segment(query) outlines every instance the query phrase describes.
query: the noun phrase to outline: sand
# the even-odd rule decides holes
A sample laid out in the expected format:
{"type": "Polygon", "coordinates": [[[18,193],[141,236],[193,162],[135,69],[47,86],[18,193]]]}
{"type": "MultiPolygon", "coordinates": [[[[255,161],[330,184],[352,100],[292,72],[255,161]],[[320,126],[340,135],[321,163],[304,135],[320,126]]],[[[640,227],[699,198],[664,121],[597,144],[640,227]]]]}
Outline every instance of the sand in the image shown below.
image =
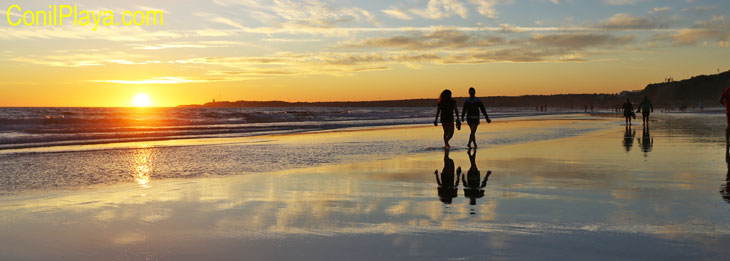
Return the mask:
{"type": "MultiPolygon", "coordinates": [[[[467,131],[458,132],[447,158],[439,145],[440,128],[425,125],[241,138],[183,144],[131,144],[140,147],[111,155],[105,150],[78,148],[76,152],[37,152],[0,157],[5,171],[14,175],[23,171],[4,167],[45,158],[57,165],[69,158],[119,157],[107,172],[120,168],[126,178],[90,182],[88,178],[73,178],[62,171],[50,173],[74,180],[51,187],[51,177],[39,182],[4,181],[5,194],[0,197],[0,259],[168,259],[282,259],[327,260],[348,259],[482,259],[493,258],[528,259],[720,259],[730,255],[730,205],[725,201],[728,170],[724,155],[724,115],[679,114],[657,115],[647,134],[639,124],[627,132],[620,118],[579,115],[518,118],[481,125],[478,140],[481,145],[474,159],[481,182],[488,171],[492,172],[484,188],[475,187],[474,206],[465,195],[463,184],[459,184],[457,195],[448,205],[441,201],[434,171],[441,173],[450,158],[465,174],[473,166],[465,147],[467,131]],[[220,158],[232,151],[244,155],[230,159],[220,158]],[[198,160],[174,158],[194,152],[198,160]],[[176,175],[189,172],[192,165],[204,174],[176,175]]],[[[89,162],[88,173],[94,173],[96,164],[89,162]]],[[[70,172],[83,171],[69,166],[70,172]]]]}

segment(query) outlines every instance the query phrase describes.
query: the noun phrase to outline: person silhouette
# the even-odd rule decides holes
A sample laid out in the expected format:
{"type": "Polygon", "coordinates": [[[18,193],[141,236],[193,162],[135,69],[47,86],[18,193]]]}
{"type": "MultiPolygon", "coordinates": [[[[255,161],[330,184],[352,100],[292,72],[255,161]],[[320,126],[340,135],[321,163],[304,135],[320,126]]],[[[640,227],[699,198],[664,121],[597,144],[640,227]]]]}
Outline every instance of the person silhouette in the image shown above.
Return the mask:
{"type": "Polygon", "coordinates": [[[633,106],[629,99],[627,98],[625,103],[624,103],[622,107],[624,111],[624,115],[627,127],[631,125],[631,119],[636,117],[633,111],[633,106]]]}
{"type": "Polygon", "coordinates": [[[456,105],[456,101],[452,98],[452,94],[450,90],[446,89],[440,95],[437,106],[436,116],[434,122],[434,126],[438,125],[439,116],[441,116],[441,122],[444,133],[443,137],[444,141],[444,149],[450,149],[449,140],[453,137],[454,131],[454,120],[456,116],[456,124],[457,128],[460,128],[460,122],[458,118],[459,115],[457,106],[456,105]]]}
{"type": "Polygon", "coordinates": [[[625,129],[625,131],[623,139],[623,145],[625,148],[627,153],[628,152],[631,150],[631,149],[633,145],[633,141],[635,136],[636,131],[631,129],[631,127],[627,125],[625,129]]]}
{"type": "Polygon", "coordinates": [[[438,185],[437,191],[440,201],[445,204],[451,204],[454,198],[458,197],[458,189],[461,173],[461,167],[456,169],[456,177],[454,176],[455,172],[455,165],[453,160],[449,156],[449,152],[447,149],[444,153],[444,166],[441,173],[441,178],[439,178],[438,170],[435,170],[434,174],[436,177],[436,181],[438,185]]]}
{"type": "Polygon", "coordinates": [[[643,129],[642,130],[642,137],[639,139],[638,137],[637,140],[644,153],[644,156],[647,157],[649,152],[651,152],[653,147],[653,137],[651,137],[650,131],[649,127],[645,125],[643,129]]]}
{"type": "Polygon", "coordinates": [[[472,142],[474,148],[478,148],[475,140],[475,134],[477,130],[480,120],[480,112],[483,113],[486,119],[487,123],[491,123],[491,120],[488,115],[486,111],[485,107],[483,103],[480,99],[475,97],[475,88],[470,87],[468,91],[470,97],[465,100],[462,110],[461,119],[463,122],[466,115],[466,121],[470,129],[470,134],[468,143],[466,147],[471,148],[472,142]]]}
{"type": "Polygon", "coordinates": [[[641,102],[637,107],[638,107],[637,113],[640,112],[642,113],[642,118],[643,124],[644,126],[648,126],[649,122],[649,116],[653,111],[653,106],[647,96],[644,96],[643,100],[641,102]]]}
{"type": "Polygon", "coordinates": [[[724,106],[726,110],[725,112],[728,126],[726,126],[726,156],[730,155],[730,106],[729,108],[730,100],[730,87],[727,87],[722,93],[720,99],[720,103],[724,106]]]}
{"type": "Polygon", "coordinates": [[[464,197],[469,199],[469,205],[476,205],[476,199],[484,197],[484,188],[486,187],[488,179],[492,173],[491,171],[487,171],[483,181],[482,180],[480,184],[480,172],[477,167],[476,162],[476,150],[470,150],[466,150],[470,160],[470,167],[466,174],[462,176],[462,183],[464,186],[464,197]]]}
{"type": "Polygon", "coordinates": [[[730,157],[726,156],[726,160],[727,168],[726,178],[725,182],[721,187],[720,193],[724,201],[730,204],[730,157]]]}

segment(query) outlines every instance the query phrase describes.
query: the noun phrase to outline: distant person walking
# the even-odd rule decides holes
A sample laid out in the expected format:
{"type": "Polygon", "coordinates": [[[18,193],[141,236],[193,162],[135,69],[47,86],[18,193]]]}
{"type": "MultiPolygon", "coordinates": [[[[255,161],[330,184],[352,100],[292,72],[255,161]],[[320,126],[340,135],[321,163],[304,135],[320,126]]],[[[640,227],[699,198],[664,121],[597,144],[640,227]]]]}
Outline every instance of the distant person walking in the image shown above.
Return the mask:
{"type": "Polygon", "coordinates": [[[483,113],[486,119],[487,123],[491,123],[491,120],[488,115],[486,111],[485,107],[483,103],[479,98],[475,97],[475,88],[472,87],[468,89],[469,94],[469,98],[466,99],[464,103],[461,116],[461,120],[463,121],[466,114],[466,121],[468,124],[470,129],[470,133],[469,140],[467,146],[469,148],[471,148],[471,144],[473,143],[474,148],[478,148],[475,139],[475,134],[477,130],[480,120],[480,112],[483,113]]]}
{"type": "Polygon", "coordinates": [[[635,114],[633,111],[633,106],[629,99],[627,98],[625,103],[624,103],[622,107],[623,109],[623,113],[625,118],[626,124],[626,126],[631,126],[631,118],[635,118],[635,114]]]}
{"type": "Polygon", "coordinates": [[[730,110],[729,106],[730,102],[730,86],[723,91],[723,92],[720,99],[720,103],[726,108],[726,116],[728,124],[726,128],[726,159],[730,154],[730,150],[729,152],[730,146],[730,110]]]}
{"type": "Polygon", "coordinates": [[[454,120],[456,116],[456,126],[460,126],[461,123],[458,118],[458,109],[456,105],[456,101],[452,97],[452,92],[446,88],[440,95],[439,100],[437,105],[437,109],[436,116],[434,122],[434,126],[438,126],[439,114],[441,117],[441,122],[444,133],[443,137],[444,141],[445,149],[450,149],[449,140],[453,137],[454,131],[454,120]]]}
{"type": "Polygon", "coordinates": [[[644,126],[647,127],[649,122],[649,116],[653,111],[653,106],[647,96],[644,96],[643,100],[642,101],[638,106],[637,114],[639,112],[643,113],[642,114],[642,118],[644,126]]]}

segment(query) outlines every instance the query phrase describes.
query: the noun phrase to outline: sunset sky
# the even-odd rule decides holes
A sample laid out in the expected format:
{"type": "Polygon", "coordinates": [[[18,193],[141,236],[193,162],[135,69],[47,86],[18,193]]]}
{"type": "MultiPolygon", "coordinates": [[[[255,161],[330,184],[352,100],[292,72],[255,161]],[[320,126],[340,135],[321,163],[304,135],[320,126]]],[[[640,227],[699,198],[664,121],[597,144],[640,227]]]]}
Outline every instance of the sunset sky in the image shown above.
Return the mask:
{"type": "Polygon", "coordinates": [[[309,101],[405,99],[436,97],[442,89],[449,88],[458,96],[465,96],[469,86],[476,86],[479,96],[569,93],[612,93],[643,88],[646,84],[672,77],[677,80],[700,74],[711,74],[730,69],[730,1],[682,0],[655,1],[647,0],[419,0],[399,1],[295,0],[123,1],[2,1],[0,33],[0,106],[130,106],[139,93],[148,94],[154,107],[204,103],[213,99],[309,101]],[[84,26],[9,26],[6,10],[13,4],[19,4],[23,9],[46,10],[53,4],[70,4],[86,10],[163,10],[164,26],[126,27],[101,27],[95,31],[84,26]]]}

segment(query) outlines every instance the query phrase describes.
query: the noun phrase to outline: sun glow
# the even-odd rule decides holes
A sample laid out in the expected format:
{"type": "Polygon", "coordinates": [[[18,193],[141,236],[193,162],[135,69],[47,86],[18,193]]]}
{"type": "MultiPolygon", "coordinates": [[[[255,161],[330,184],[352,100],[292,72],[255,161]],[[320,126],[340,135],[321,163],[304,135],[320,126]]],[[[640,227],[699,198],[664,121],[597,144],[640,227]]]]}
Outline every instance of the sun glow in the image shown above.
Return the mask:
{"type": "Polygon", "coordinates": [[[149,188],[150,177],[151,173],[152,153],[150,149],[146,149],[146,144],[143,148],[137,151],[134,156],[135,160],[134,166],[135,170],[133,176],[135,180],[140,186],[145,188],[149,188]]]}
{"type": "Polygon", "coordinates": [[[133,106],[138,107],[148,107],[150,106],[152,102],[150,97],[147,94],[143,93],[139,93],[133,98],[132,102],[133,106]]]}

